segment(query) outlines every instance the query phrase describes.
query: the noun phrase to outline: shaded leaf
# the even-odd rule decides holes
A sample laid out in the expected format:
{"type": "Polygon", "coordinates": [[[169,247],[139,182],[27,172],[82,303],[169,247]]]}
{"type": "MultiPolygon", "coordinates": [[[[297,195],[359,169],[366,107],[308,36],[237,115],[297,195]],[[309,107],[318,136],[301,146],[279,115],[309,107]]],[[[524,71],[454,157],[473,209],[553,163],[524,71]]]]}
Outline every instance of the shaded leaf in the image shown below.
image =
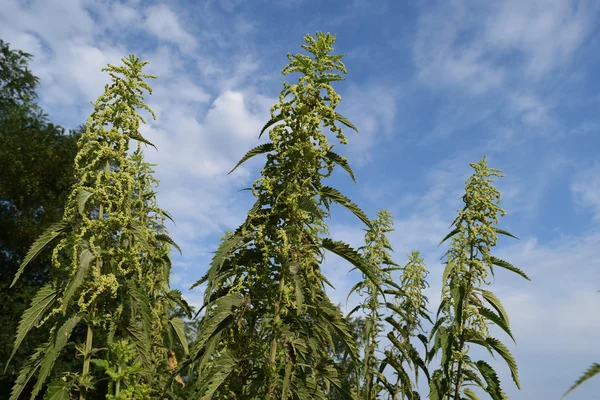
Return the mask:
{"type": "Polygon", "coordinates": [[[10,287],[12,288],[23,272],[25,267],[38,255],[45,246],[58,236],[65,231],[68,226],[66,222],[61,221],[50,226],[43,234],[38,237],[29,250],[25,258],[20,265],[18,270],[12,282],[10,287]]]}

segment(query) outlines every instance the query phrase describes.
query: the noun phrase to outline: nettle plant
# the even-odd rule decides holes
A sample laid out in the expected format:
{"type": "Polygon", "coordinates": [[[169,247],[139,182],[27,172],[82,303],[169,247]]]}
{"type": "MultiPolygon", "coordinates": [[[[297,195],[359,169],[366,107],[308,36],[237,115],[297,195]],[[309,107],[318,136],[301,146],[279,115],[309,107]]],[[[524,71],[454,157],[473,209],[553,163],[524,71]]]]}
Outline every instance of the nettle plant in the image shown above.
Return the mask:
{"type": "Polygon", "coordinates": [[[413,343],[417,338],[424,347],[424,354],[427,354],[428,340],[423,327],[423,321],[432,322],[427,307],[428,299],[422,292],[429,286],[426,280],[428,272],[424,265],[424,259],[420,257],[419,251],[414,251],[410,254],[408,263],[401,270],[399,284],[386,289],[385,293],[394,297],[386,303],[387,310],[391,313],[385,319],[391,328],[387,335],[390,344],[384,351],[385,356],[380,370],[384,372],[389,364],[396,379],[395,383],[389,382],[383,373],[378,376],[387,391],[389,398],[395,400],[405,399],[416,400],[421,399],[418,389],[420,372],[421,370],[429,382],[430,377],[426,362],[413,343]],[[414,380],[410,377],[414,373],[414,380]]]}
{"type": "Polygon", "coordinates": [[[406,398],[411,400],[420,398],[417,387],[420,368],[429,380],[429,374],[425,362],[412,343],[414,338],[418,337],[427,349],[427,339],[422,328],[422,318],[431,321],[426,307],[428,298],[421,292],[428,286],[426,281],[427,271],[418,252],[413,252],[404,268],[394,263],[390,253],[393,249],[387,235],[393,231],[393,217],[388,210],[380,210],[365,236],[365,245],[361,249],[366,262],[373,266],[378,282],[374,282],[366,276],[352,288],[348,296],[355,292],[366,297],[364,301],[350,312],[349,316],[361,308],[365,316],[365,328],[360,337],[364,351],[363,359],[359,366],[358,383],[360,390],[360,398],[367,400],[385,398],[397,400],[406,398]],[[390,343],[383,351],[379,350],[381,337],[384,333],[390,343]],[[390,382],[384,373],[389,371],[396,376],[396,382],[390,382]],[[401,271],[399,282],[394,282],[392,274],[396,271],[401,271]],[[414,381],[409,375],[407,368],[414,373],[414,381]],[[377,357],[379,352],[383,353],[383,358],[377,357]]]}
{"type": "Polygon", "coordinates": [[[346,159],[333,152],[324,129],[330,130],[342,144],[348,143],[338,123],[357,130],[350,122],[335,111],[341,99],[330,83],[344,79],[335,71],[347,72],[340,55],[331,55],[335,36],[318,32],[315,38],[307,34],[303,48],[311,54],[287,55],[290,62],[283,70],[284,75],[296,72],[301,75],[296,84],[285,84],[278,102],[271,110],[271,119],[261,131],[261,136],[268,128],[270,141],[249,151],[236,166],[256,155],[267,153],[267,160],[260,177],[250,188],[256,200],[245,221],[236,231],[227,235],[219,247],[206,275],[193,286],[206,283],[204,307],[205,313],[198,332],[198,340],[190,351],[191,358],[181,365],[194,364],[197,375],[195,398],[210,399],[325,399],[332,390],[340,391],[345,398],[356,398],[341,387],[338,370],[331,359],[333,345],[332,332],[336,332],[349,350],[354,361],[358,360],[358,352],[347,323],[336,306],[332,304],[325,291],[327,280],[320,270],[327,249],[352,263],[367,275],[374,278],[372,266],[365,263],[361,255],[344,243],[328,239],[325,219],[329,217],[331,204],[336,203],[346,207],[369,227],[370,221],[358,207],[335,189],[324,185],[322,181],[339,165],[355,179],[346,159]]]}
{"type": "Polygon", "coordinates": [[[503,330],[514,340],[510,327],[508,316],[500,301],[491,291],[484,289],[489,283],[486,279],[498,267],[511,271],[529,280],[525,273],[507,262],[490,255],[492,247],[496,245],[498,234],[515,237],[502,229],[497,228],[498,214],[504,217],[505,211],[499,207],[500,192],[492,186],[493,178],[502,176],[500,170],[488,168],[485,156],[479,163],[470,163],[475,172],[466,182],[466,192],[463,198],[465,205],[453,223],[455,227],[439,244],[452,237],[452,244],[447,253],[446,267],[443,274],[443,285],[442,300],[437,314],[438,318],[431,332],[432,347],[429,356],[430,361],[437,353],[441,353],[441,368],[433,372],[430,384],[430,396],[431,400],[462,399],[479,399],[471,387],[478,387],[495,400],[506,399],[496,372],[488,363],[482,360],[474,361],[469,355],[469,345],[481,346],[492,354],[497,353],[507,363],[515,384],[520,387],[516,362],[506,346],[490,335],[489,326],[494,325],[503,330]]]}
{"type": "MultiPolygon", "coordinates": [[[[151,371],[156,366],[156,357],[152,357],[151,328],[153,315],[150,310],[149,293],[168,293],[169,253],[172,242],[162,224],[166,213],[156,207],[155,196],[142,177],[149,175],[140,150],[133,154],[129,153],[130,139],[149,144],[139,133],[140,122],[146,122],[135,110],[144,108],[154,116],[143,100],[143,92],[152,90],[143,79],[156,77],[141,73],[146,64],[132,55],[123,59],[125,66],[109,66],[102,71],[109,71],[112,81],[94,105],[94,110],[87,122],[85,131],[78,141],[78,152],[74,162],[76,182],[67,201],[62,220],[49,228],[31,247],[14,279],[14,284],[28,264],[51,242],[56,241],[52,254],[52,264],[56,278],[42,287],[21,319],[16,338],[13,355],[32,328],[44,324],[53,324],[48,342],[40,346],[22,371],[12,391],[11,399],[17,399],[34,376],[36,381],[30,398],[35,399],[49,376],[60,377],[50,385],[48,396],[67,398],[77,392],[82,400],[94,385],[94,375],[90,369],[92,359],[103,353],[107,359],[123,357],[110,351],[118,340],[127,340],[137,353],[132,361],[151,371]],[[82,324],[85,328],[85,341],[74,345],[82,360],[81,373],[53,371],[55,361],[65,348],[73,345],[70,340],[74,330],[82,324]]],[[[161,318],[167,309],[162,309],[154,319],[161,318]]],[[[175,331],[183,323],[172,321],[175,331]]],[[[177,302],[177,293],[171,293],[177,302]]]]}

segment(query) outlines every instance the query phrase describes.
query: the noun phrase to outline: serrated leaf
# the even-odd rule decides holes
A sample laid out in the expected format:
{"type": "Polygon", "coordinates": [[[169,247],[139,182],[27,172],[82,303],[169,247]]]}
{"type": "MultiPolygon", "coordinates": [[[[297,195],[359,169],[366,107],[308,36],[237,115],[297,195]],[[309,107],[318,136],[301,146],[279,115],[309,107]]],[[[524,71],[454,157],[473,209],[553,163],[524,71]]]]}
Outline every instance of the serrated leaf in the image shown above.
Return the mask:
{"type": "Polygon", "coordinates": [[[456,265],[456,262],[454,261],[450,261],[446,263],[446,266],[443,272],[442,283],[445,284],[452,273],[456,265]]]}
{"type": "Polygon", "coordinates": [[[6,364],[5,371],[26,336],[29,332],[45,315],[53,306],[58,296],[58,291],[52,284],[48,283],[41,288],[32,299],[30,307],[25,311],[21,317],[18,327],[15,341],[12,352],[6,364]]]}
{"type": "Polygon", "coordinates": [[[257,155],[266,153],[274,150],[274,143],[264,143],[252,149],[245,154],[242,158],[228,174],[230,174],[235,171],[238,167],[249,159],[257,155]]]}
{"type": "Polygon", "coordinates": [[[43,354],[49,350],[50,346],[49,342],[35,349],[37,351],[33,354],[25,365],[21,370],[13,387],[11,391],[11,395],[10,400],[17,400],[23,392],[28,383],[41,365],[42,359],[43,354]]]}
{"type": "Polygon", "coordinates": [[[506,321],[491,310],[482,306],[479,309],[479,314],[491,321],[507,333],[516,344],[516,342],[508,324],[506,321]]]}
{"type": "Polygon", "coordinates": [[[319,190],[320,195],[328,199],[333,201],[349,210],[354,214],[364,223],[370,228],[372,227],[372,222],[362,210],[354,203],[348,198],[335,189],[327,186],[322,186],[319,190]]]}
{"type": "Polygon", "coordinates": [[[260,139],[263,133],[270,127],[278,122],[282,121],[284,118],[282,114],[281,114],[277,116],[268,121],[263,127],[260,132],[258,138],[260,139]]]}
{"type": "Polygon", "coordinates": [[[78,192],[77,193],[77,201],[78,209],[79,213],[83,216],[85,216],[84,212],[86,203],[89,198],[93,193],[92,191],[88,191],[87,189],[83,188],[79,188],[78,192]]]}
{"type": "Polygon", "coordinates": [[[62,302],[63,312],[65,312],[66,308],[70,306],[69,302],[76,291],[83,282],[86,274],[88,270],[91,263],[95,258],[94,254],[88,249],[87,243],[82,247],[82,251],[79,255],[79,266],[74,276],[70,280],[64,292],[62,302]]]}
{"type": "Polygon", "coordinates": [[[336,112],[335,115],[335,119],[351,129],[359,133],[358,129],[345,117],[342,115],[336,112]]]}
{"type": "Polygon", "coordinates": [[[343,258],[357,268],[376,285],[379,292],[383,292],[379,284],[379,279],[370,266],[366,263],[361,255],[344,242],[338,241],[334,241],[328,238],[322,239],[322,247],[343,258]]]}
{"type": "Polygon", "coordinates": [[[23,272],[25,267],[40,253],[45,246],[58,236],[65,231],[68,225],[62,221],[52,225],[48,228],[38,237],[29,250],[25,258],[20,265],[18,270],[12,282],[10,287],[12,288],[23,272]]]}
{"type": "Polygon", "coordinates": [[[495,227],[491,228],[497,233],[500,234],[514,238],[518,240],[520,240],[519,238],[502,229],[500,229],[495,227]]]}
{"type": "Polygon", "coordinates": [[[45,353],[40,366],[40,370],[37,377],[37,381],[32,391],[31,399],[34,399],[42,388],[46,380],[50,374],[56,360],[67,343],[75,326],[78,324],[81,319],[78,315],[69,319],[59,328],[54,337],[51,348],[45,353]]]}
{"type": "Polygon", "coordinates": [[[330,151],[328,151],[325,155],[326,158],[342,167],[350,176],[354,183],[356,183],[355,175],[354,175],[353,171],[349,165],[348,160],[334,152],[330,151]]]}
{"type": "Polygon", "coordinates": [[[561,400],[563,399],[571,392],[582,384],[596,375],[600,374],[600,364],[596,363],[594,363],[588,369],[561,398],[561,400]]]}
{"type": "Polygon", "coordinates": [[[455,321],[462,321],[463,308],[464,304],[465,294],[465,288],[462,286],[456,286],[451,290],[451,294],[454,302],[455,314],[455,321]]]}
{"type": "Polygon", "coordinates": [[[176,334],[183,348],[185,355],[189,354],[188,342],[185,333],[185,324],[183,320],[179,318],[174,317],[169,320],[169,322],[176,334]]]}
{"type": "Polygon", "coordinates": [[[476,393],[469,388],[465,388],[463,391],[463,393],[466,397],[467,395],[468,400],[480,400],[480,399],[476,394],[476,393]]]}
{"type": "Polygon", "coordinates": [[[174,247],[179,251],[180,255],[182,255],[182,251],[181,249],[171,237],[165,234],[157,234],[156,236],[155,234],[156,241],[157,240],[161,242],[167,243],[174,247]]]}
{"type": "Polygon", "coordinates": [[[506,269],[510,271],[514,272],[521,276],[527,280],[531,281],[531,280],[523,271],[509,263],[493,256],[489,257],[491,258],[492,264],[506,269]]]}
{"type": "Polygon", "coordinates": [[[73,386],[72,382],[67,382],[61,379],[54,379],[48,386],[48,388],[44,396],[44,400],[70,400],[71,390],[73,386]]]}
{"type": "Polygon", "coordinates": [[[448,239],[455,235],[456,234],[461,231],[461,227],[457,227],[444,237],[441,242],[437,245],[438,247],[444,242],[448,239]]]}
{"type": "Polygon", "coordinates": [[[493,292],[486,290],[481,290],[482,295],[487,302],[498,312],[500,317],[506,322],[506,325],[510,327],[510,324],[507,313],[499,299],[497,298],[493,292]]]}
{"type": "Polygon", "coordinates": [[[518,388],[520,389],[520,381],[519,381],[517,365],[512,355],[506,346],[498,340],[489,336],[486,341],[505,361],[510,369],[513,380],[518,388]]]}
{"type": "Polygon", "coordinates": [[[493,400],[503,400],[503,395],[501,389],[501,385],[498,377],[496,372],[490,365],[485,362],[480,360],[475,363],[479,371],[483,377],[487,384],[485,391],[491,396],[493,400]]]}

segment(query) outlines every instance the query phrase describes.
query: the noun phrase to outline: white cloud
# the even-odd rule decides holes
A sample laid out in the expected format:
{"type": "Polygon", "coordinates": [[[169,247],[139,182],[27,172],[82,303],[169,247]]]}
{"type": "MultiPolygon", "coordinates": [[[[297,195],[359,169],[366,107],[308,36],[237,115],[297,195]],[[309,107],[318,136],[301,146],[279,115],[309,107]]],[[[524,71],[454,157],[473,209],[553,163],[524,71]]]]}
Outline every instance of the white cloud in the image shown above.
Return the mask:
{"type": "Polygon", "coordinates": [[[507,0],[495,3],[494,12],[486,19],[485,28],[485,39],[492,45],[500,50],[521,52],[527,61],[525,70],[530,77],[539,78],[557,66],[568,62],[573,53],[583,41],[592,23],[593,7],[587,2],[576,2],[569,0],[536,0],[530,1],[507,0]]]}
{"type": "Polygon", "coordinates": [[[574,196],[577,204],[579,206],[584,210],[592,213],[595,221],[600,222],[600,163],[597,163],[589,168],[578,173],[570,186],[570,189],[574,196]]]}
{"type": "Polygon", "coordinates": [[[196,39],[181,26],[179,19],[175,13],[165,4],[159,4],[150,7],[145,11],[146,17],[144,25],[148,31],[152,33],[162,41],[177,44],[185,52],[191,51],[195,49],[197,45],[196,39]]]}

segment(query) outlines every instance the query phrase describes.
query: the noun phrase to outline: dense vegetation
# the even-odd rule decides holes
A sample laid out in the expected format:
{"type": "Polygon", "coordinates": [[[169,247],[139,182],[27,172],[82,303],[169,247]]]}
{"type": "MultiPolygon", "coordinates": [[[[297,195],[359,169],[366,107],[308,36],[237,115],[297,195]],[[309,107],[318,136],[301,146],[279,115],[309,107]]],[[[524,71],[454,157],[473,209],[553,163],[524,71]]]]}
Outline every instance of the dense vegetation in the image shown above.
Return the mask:
{"type": "MultiPolygon", "coordinates": [[[[505,361],[516,387],[520,387],[517,364],[507,347],[489,333],[492,324],[514,340],[508,316],[499,298],[489,289],[489,276],[502,269],[529,279],[522,270],[491,254],[499,235],[516,238],[496,225],[505,212],[500,206],[500,192],[492,185],[502,171],[488,167],[485,157],[472,165],[473,173],[466,183],[463,206],[442,243],[450,239],[442,280],[441,304],[434,317],[427,308],[428,300],[423,294],[429,274],[418,251],[412,251],[405,266],[395,263],[388,235],[393,229],[393,215],[383,209],[372,219],[340,191],[324,184],[336,168],[342,168],[355,181],[348,159],[333,151],[332,136],[341,146],[349,142],[343,130],[359,130],[335,109],[342,100],[333,87],[347,72],[341,56],[333,54],[334,35],[320,33],[304,36],[306,54],[289,55],[283,74],[299,74],[296,84],[283,84],[278,103],[271,108],[271,118],[258,135],[268,134],[269,141],[250,150],[233,169],[254,156],[267,156],[259,178],[248,188],[256,201],[237,230],[225,233],[206,272],[193,286],[206,285],[202,309],[192,310],[179,291],[170,289],[171,251],[178,248],[164,227],[169,215],[156,202],[157,181],[144,157],[143,146],[152,145],[139,133],[142,109],[155,116],[144,102],[144,92],[152,93],[143,62],[131,54],[120,66],[107,66],[111,82],[99,97],[86,124],[71,133],[50,123],[34,101],[38,80],[26,67],[31,56],[0,42],[0,238],[0,321],[5,328],[0,337],[0,352],[7,361],[0,383],[11,399],[216,399],[420,399],[427,390],[431,400],[507,399],[495,369],[485,360],[474,360],[471,345],[481,346],[505,361]],[[326,294],[328,279],[320,270],[327,252],[340,257],[362,273],[362,279],[349,292],[361,295],[361,304],[345,316],[326,294]],[[365,245],[357,249],[329,236],[327,222],[335,211],[334,204],[347,208],[366,226],[365,245]]],[[[595,363],[573,388],[600,371],[595,363]]]]}

